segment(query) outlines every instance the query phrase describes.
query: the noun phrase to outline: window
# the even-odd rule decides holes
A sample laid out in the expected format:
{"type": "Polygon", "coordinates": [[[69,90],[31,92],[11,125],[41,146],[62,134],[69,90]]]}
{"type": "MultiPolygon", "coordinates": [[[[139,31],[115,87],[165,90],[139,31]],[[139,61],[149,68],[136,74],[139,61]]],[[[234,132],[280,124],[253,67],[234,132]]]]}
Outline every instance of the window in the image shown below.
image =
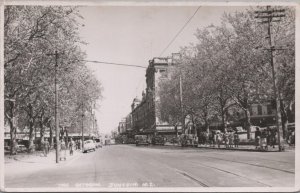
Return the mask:
{"type": "Polygon", "coordinates": [[[270,115],[272,114],[272,105],[267,105],[267,114],[270,115]]]}
{"type": "Polygon", "coordinates": [[[258,115],[262,115],[262,106],[260,105],[257,106],[258,110],[258,115]]]}

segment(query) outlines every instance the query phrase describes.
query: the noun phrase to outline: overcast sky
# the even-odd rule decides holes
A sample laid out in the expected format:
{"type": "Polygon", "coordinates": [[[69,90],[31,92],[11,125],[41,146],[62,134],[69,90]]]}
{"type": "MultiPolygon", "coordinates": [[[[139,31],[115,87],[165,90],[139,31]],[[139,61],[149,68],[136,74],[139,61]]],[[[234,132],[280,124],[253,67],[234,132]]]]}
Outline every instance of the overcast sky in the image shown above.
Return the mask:
{"type": "MultiPolygon", "coordinates": [[[[80,7],[81,14],[84,18],[83,22],[85,26],[80,31],[81,38],[89,44],[83,47],[87,54],[87,59],[101,61],[137,65],[148,66],[148,62],[151,58],[159,56],[164,49],[187,21],[194,13],[197,7],[118,7],[108,6],[102,7],[98,6],[90,7],[80,7]]],[[[130,105],[135,97],[141,98],[142,90],[146,88],[145,79],[145,69],[101,64],[86,64],[93,70],[97,77],[101,81],[103,88],[103,100],[98,102],[99,109],[96,112],[97,121],[100,127],[101,133],[109,133],[118,126],[118,122],[131,111],[130,105]]],[[[245,7],[201,7],[191,21],[162,56],[168,56],[179,51],[181,47],[196,42],[195,33],[197,28],[202,28],[211,24],[219,25],[220,18],[224,12],[232,12],[245,9],[245,7]]]]}

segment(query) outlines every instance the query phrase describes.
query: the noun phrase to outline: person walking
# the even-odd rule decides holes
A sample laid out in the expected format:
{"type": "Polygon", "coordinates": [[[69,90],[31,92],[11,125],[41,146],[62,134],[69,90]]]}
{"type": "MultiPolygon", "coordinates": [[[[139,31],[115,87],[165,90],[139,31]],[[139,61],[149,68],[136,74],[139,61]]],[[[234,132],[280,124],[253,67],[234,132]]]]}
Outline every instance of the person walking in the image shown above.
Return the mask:
{"type": "Polygon", "coordinates": [[[255,149],[258,149],[260,145],[261,132],[258,127],[256,127],[255,136],[255,145],[256,145],[255,149]]]}

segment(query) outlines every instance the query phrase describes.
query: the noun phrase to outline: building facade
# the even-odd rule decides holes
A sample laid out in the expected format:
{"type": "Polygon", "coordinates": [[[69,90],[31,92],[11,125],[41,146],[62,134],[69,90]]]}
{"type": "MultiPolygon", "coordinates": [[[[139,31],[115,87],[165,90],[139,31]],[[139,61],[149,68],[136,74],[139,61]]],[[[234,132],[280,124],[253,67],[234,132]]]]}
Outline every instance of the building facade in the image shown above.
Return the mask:
{"type": "Polygon", "coordinates": [[[124,118],[119,122],[118,129],[118,133],[120,133],[121,134],[126,132],[126,119],[124,118]]]}
{"type": "MultiPolygon", "coordinates": [[[[156,135],[176,135],[175,127],[166,122],[162,121],[159,106],[159,83],[167,79],[168,77],[168,69],[172,68],[174,64],[173,58],[167,57],[156,57],[149,61],[149,65],[146,71],[146,83],[147,87],[145,92],[143,92],[141,100],[135,98],[131,106],[132,108],[132,129],[136,131],[136,133],[141,134],[147,135],[151,138],[156,135]]],[[[177,130],[181,131],[180,125],[177,130]]]]}

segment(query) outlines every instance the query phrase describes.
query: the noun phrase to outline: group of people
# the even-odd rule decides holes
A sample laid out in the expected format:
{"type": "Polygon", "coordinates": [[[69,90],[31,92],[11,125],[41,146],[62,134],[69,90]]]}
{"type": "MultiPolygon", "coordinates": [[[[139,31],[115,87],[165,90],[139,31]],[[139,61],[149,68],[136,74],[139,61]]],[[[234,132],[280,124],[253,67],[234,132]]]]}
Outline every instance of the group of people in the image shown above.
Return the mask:
{"type": "MultiPolygon", "coordinates": [[[[68,150],[70,155],[73,155],[74,150],[80,150],[82,146],[82,140],[75,140],[75,141],[71,138],[68,142],[68,144],[66,144],[65,140],[61,140],[60,143],[61,157],[64,158],[67,150],[68,150]]],[[[42,146],[43,154],[46,158],[48,154],[50,149],[50,145],[48,140],[46,137],[42,142],[42,146]]]]}
{"type": "Polygon", "coordinates": [[[255,143],[256,149],[263,149],[267,150],[268,148],[268,146],[270,146],[274,148],[276,143],[276,130],[269,127],[268,127],[265,129],[260,130],[259,126],[258,128],[257,126],[255,133],[255,143]]]}
{"type": "Polygon", "coordinates": [[[224,133],[220,131],[219,130],[215,131],[214,130],[209,133],[207,132],[201,132],[200,134],[199,143],[202,144],[208,144],[213,147],[217,146],[219,149],[221,146],[221,144],[225,144],[225,148],[229,148],[238,147],[239,145],[239,136],[237,132],[230,129],[225,129],[225,131],[224,133]]]}

